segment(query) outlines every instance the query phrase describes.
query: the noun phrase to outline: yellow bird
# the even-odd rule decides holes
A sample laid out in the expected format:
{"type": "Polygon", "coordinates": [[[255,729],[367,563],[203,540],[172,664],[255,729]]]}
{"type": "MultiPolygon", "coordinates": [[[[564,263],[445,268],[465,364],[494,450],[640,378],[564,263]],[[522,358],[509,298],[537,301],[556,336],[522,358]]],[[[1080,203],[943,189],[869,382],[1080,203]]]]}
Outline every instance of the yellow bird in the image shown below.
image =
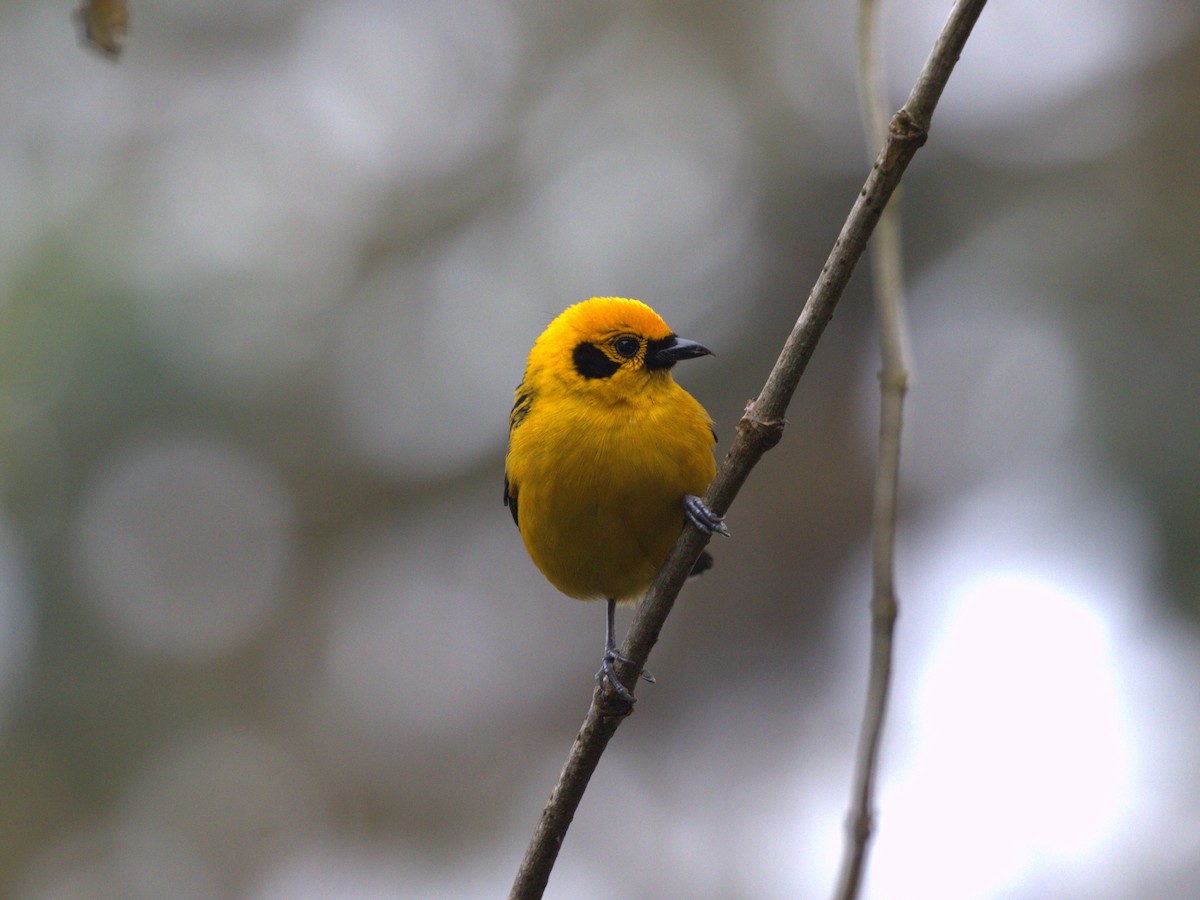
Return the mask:
{"type": "MultiPolygon", "coordinates": [[[[532,561],[555,587],[570,598],[608,601],[605,651],[596,681],[606,679],[627,703],[634,699],[615,675],[614,605],[638,600],[648,588],[687,521],[706,532],[729,535],[722,518],[712,513],[700,498],[715,474],[713,422],[703,407],[671,378],[676,361],[712,354],[708,348],[675,335],[660,316],[641,301],[603,296],[572,305],[552,321],[534,344],[509,419],[509,443],[503,494],[532,561]]],[[[706,553],[693,571],[698,574],[712,564],[706,553]]]]}

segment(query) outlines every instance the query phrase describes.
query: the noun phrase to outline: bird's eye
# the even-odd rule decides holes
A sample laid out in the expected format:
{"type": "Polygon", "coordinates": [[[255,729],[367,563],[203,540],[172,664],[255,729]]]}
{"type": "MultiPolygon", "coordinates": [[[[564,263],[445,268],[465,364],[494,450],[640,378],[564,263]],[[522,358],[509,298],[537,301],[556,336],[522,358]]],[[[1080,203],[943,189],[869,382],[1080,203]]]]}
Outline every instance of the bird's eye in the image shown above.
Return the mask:
{"type": "Polygon", "coordinates": [[[640,343],[636,338],[629,336],[622,336],[615,341],[613,345],[617,353],[624,358],[630,359],[636,356],[640,348],[640,343]]]}

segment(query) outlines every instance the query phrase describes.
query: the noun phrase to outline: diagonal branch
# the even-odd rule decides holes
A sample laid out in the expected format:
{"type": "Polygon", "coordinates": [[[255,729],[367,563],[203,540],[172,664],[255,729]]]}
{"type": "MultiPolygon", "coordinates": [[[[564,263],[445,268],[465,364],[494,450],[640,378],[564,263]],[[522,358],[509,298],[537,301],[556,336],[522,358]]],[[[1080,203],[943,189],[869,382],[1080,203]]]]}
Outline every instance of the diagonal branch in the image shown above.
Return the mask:
{"type": "MultiPolygon", "coordinates": [[[[784,415],[800,379],[881,214],[917,150],[924,144],[934,109],[986,0],[958,0],[904,107],[892,117],[886,141],[856,201],[759,397],[750,403],[738,425],[734,441],[706,495],[707,506],[719,514],[725,513],[760,457],[782,438],[784,415]]],[[[545,806],[510,893],[510,900],[541,898],[567,830],[602,753],[622,720],[598,688],[563,770],[545,806]]],[[[625,684],[634,686],[686,577],[709,538],[694,528],[686,528],[638,609],[622,651],[628,662],[617,662],[617,673],[625,684]]]]}

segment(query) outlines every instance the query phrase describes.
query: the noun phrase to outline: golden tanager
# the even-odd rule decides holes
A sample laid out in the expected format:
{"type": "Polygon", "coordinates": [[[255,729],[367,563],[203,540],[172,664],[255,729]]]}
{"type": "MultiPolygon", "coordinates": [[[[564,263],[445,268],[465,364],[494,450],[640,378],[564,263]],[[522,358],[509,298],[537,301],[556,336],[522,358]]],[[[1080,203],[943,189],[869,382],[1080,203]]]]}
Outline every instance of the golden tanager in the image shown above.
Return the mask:
{"type": "MultiPolygon", "coordinates": [[[[704,532],[729,535],[722,518],[711,512],[700,498],[715,474],[713,422],[702,406],[672,379],[672,368],[678,361],[712,354],[704,345],[678,337],[647,304],[628,298],[598,297],[570,306],[549,324],[533,345],[509,418],[509,446],[505,464],[504,497],[533,563],[556,588],[571,598],[608,600],[606,639],[598,683],[605,679],[626,703],[634,699],[615,675],[614,605],[642,598],[688,520],[704,532]]],[[[712,564],[707,552],[692,571],[698,573],[712,564]]]]}

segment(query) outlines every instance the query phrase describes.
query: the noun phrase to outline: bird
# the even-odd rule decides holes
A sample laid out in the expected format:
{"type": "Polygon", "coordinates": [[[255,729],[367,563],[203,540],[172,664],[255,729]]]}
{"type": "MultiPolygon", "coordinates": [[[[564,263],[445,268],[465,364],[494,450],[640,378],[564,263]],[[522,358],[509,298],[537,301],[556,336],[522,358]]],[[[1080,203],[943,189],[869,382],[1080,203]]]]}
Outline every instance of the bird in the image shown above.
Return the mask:
{"type": "MultiPolygon", "coordinates": [[[[620,700],[631,707],[634,697],[615,674],[613,663],[624,658],[616,650],[614,623],[616,604],[637,602],[644,595],[687,522],[708,534],[730,535],[723,518],[712,512],[701,498],[715,474],[715,424],[704,408],[672,378],[672,368],[680,361],[713,354],[705,345],[677,336],[657,312],[639,300],[620,297],[594,297],[568,307],[549,324],[533,344],[510,414],[503,498],[532,561],[551,584],[569,598],[607,601],[606,638],[597,684],[607,681],[620,700]]],[[[692,570],[695,575],[711,566],[712,558],[706,551],[692,570]]]]}

